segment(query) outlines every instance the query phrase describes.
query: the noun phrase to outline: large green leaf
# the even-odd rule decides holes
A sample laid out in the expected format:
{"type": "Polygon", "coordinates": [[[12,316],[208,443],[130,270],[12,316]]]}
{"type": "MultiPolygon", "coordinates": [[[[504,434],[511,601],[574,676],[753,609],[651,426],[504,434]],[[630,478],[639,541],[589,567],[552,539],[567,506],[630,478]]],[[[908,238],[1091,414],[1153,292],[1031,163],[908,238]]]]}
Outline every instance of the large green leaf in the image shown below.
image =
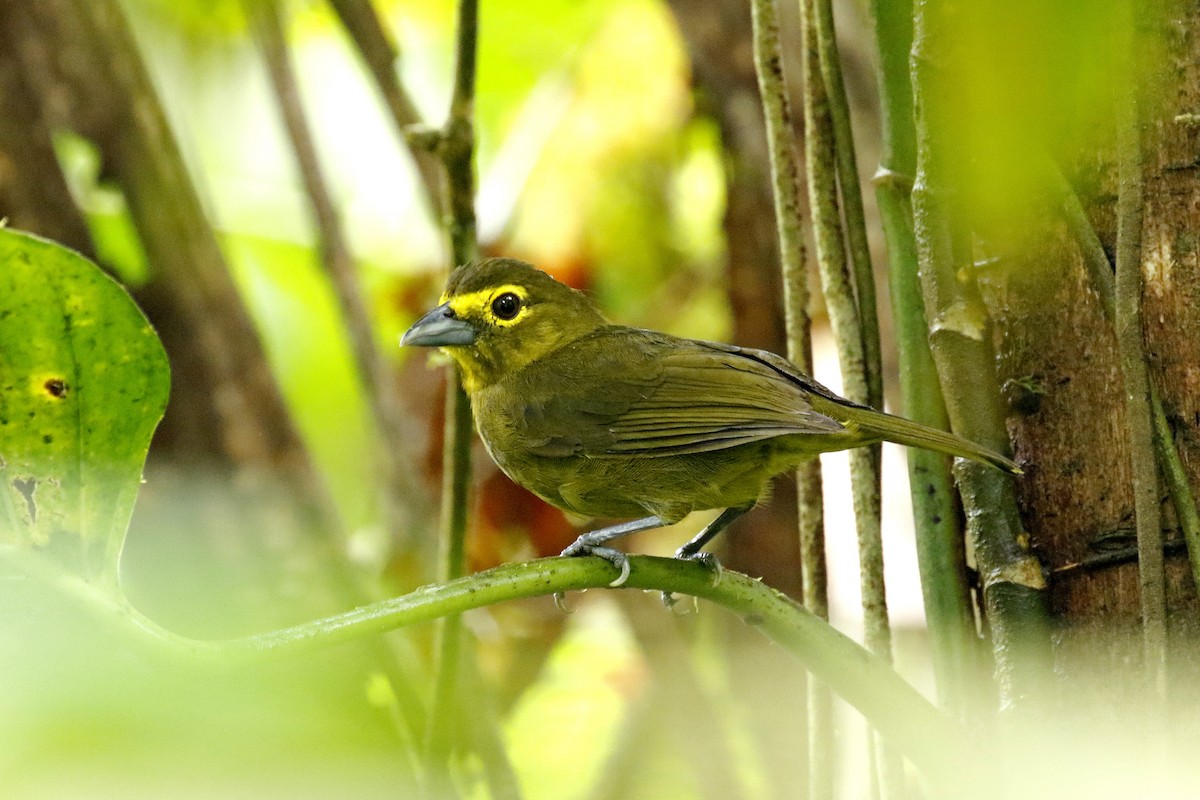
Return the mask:
{"type": "Polygon", "coordinates": [[[65,561],[64,566],[87,577],[114,577],[151,437],[163,413],[169,391],[169,367],[158,337],[125,290],[84,257],[57,244],[23,233],[0,228],[0,545],[51,551],[65,561]]]}

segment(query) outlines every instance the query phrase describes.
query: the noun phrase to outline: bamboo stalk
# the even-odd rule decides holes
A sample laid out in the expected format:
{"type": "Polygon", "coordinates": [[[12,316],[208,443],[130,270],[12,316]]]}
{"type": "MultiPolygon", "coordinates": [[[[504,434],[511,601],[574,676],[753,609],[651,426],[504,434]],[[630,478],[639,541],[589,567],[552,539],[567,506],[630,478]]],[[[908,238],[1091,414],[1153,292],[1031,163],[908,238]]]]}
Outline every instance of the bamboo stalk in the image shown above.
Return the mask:
{"type": "MultiPolygon", "coordinates": [[[[875,179],[877,201],[887,247],[891,296],[898,354],[903,415],[941,430],[949,427],[939,380],[929,347],[924,305],[921,295],[910,198],[916,155],[911,83],[907,61],[912,42],[912,2],[872,0],[871,12],[876,41],[882,132],[880,167],[875,179]]],[[[963,715],[978,677],[978,645],[967,577],[964,540],[947,457],[911,447],[907,452],[910,490],[921,584],[939,703],[963,715]]]]}
{"type": "MultiPolygon", "coordinates": [[[[914,41],[910,63],[916,112],[916,174],[912,197],[920,277],[933,354],[954,432],[1001,453],[1009,449],[988,330],[988,314],[973,283],[960,277],[971,274],[972,262],[969,240],[961,221],[955,218],[955,171],[951,120],[957,109],[951,74],[955,64],[955,30],[947,4],[935,0],[916,0],[914,7],[914,41]]],[[[1029,550],[1010,479],[993,470],[975,467],[960,460],[955,469],[982,582],[983,606],[988,619],[1002,708],[1024,708],[1026,699],[1040,696],[1049,660],[1049,634],[1042,567],[1029,550]]]]}

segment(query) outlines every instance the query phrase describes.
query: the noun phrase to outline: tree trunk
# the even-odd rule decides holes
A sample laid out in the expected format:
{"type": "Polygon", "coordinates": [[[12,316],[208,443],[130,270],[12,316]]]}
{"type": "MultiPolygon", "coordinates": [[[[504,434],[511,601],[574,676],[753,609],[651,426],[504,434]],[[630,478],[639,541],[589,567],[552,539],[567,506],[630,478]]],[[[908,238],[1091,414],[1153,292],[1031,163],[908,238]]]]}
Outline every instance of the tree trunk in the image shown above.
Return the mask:
{"type": "MultiPolygon", "coordinates": [[[[1010,409],[1009,422],[1019,462],[1029,466],[1018,484],[1026,528],[1050,575],[1050,599],[1060,629],[1055,649],[1058,674],[1071,680],[1060,683],[1062,708],[1085,706],[1112,714],[1146,699],[1134,685],[1113,686],[1113,675],[1138,675],[1143,652],[1131,461],[1122,378],[1114,329],[1084,268],[1081,251],[1063,223],[1048,223],[1007,267],[996,270],[996,304],[1001,308],[1000,371],[1010,409]],[[1114,703],[1094,703],[1095,692],[1114,699],[1114,703]]],[[[1192,4],[1186,19],[1159,38],[1169,53],[1164,66],[1138,95],[1146,125],[1143,132],[1145,213],[1142,232],[1143,326],[1147,359],[1193,491],[1200,486],[1200,248],[1195,228],[1200,217],[1200,131],[1193,116],[1200,105],[1200,6],[1192,4]]],[[[1073,182],[1109,258],[1115,249],[1116,153],[1086,153],[1074,167],[1073,182]]],[[[1197,643],[1197,595],[1185,551],[1169,547],[1166,562],[1168,617],[1173,650],[1181,656],[1197,643]]],[[[1178,657],[1170,661],[1170,691],[1196,700],[1196,659],[1178,657]]],[[[1180,535],[1164,491],[1164,535],[1168,542],[1178,542],[1180,535]]],[[[1061,219],[1060,209],[1047,206],[1043,219],[1061,219]]]]}

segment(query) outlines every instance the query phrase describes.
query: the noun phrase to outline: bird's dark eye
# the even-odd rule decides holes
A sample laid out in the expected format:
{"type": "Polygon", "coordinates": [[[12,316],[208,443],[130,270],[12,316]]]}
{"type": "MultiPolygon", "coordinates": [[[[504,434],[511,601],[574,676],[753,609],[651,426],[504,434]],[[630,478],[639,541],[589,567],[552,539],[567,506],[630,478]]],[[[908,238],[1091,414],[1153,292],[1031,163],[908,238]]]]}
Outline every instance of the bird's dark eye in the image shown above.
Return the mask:
{"type": "Polygon", "coordinates": [[[515,293],[509,292],[505,292],[494,299],[492,303],[492,310],[496,317],[506,321],[514,319],[520,310],[521,306],[521,300],[515,293]]]}

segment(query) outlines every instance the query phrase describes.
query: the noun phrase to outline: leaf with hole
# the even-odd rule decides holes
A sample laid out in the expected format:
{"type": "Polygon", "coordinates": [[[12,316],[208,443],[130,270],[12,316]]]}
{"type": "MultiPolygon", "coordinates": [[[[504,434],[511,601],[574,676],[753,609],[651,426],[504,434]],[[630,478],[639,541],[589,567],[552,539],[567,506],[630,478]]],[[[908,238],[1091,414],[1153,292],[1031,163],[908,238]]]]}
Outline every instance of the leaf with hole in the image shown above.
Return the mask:
{"type": "Polygon", "coordinates": [[[169,367],[158,336],[124,289],[81,255],[49,241],[12,230],[0,229],[0,546],[52,552],[67,569],[90,579],[102,576],[113,580],[153,430],[163,415],[169,390],[169,367]]]}

